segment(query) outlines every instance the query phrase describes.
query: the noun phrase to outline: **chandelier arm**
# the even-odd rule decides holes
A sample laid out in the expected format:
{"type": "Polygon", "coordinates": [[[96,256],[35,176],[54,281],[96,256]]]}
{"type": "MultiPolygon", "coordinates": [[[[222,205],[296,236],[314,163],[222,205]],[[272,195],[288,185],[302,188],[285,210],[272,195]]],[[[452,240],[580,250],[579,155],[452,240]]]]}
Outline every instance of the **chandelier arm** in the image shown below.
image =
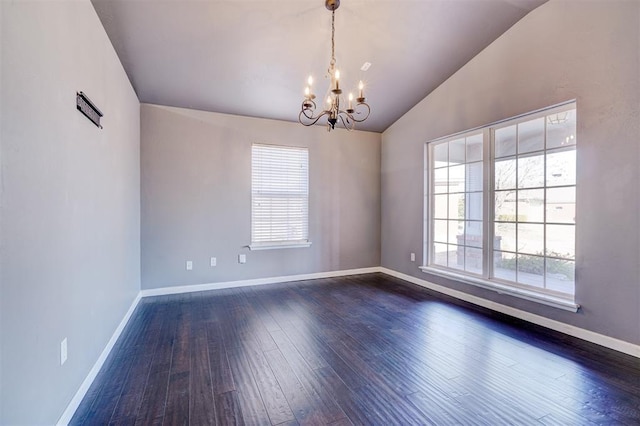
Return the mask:
{"type": "Polygon", "coordinates": [[[305,99],[302,103],[301,110],[302,114],[303,112],[306,118],[312,119],[313,117],[313,113],[316,111],[317,107],[316,103],[313,100],[309,99],[305,99]],[[307,114],[307,111],[310,111],[311,116],[307,114]]]}
{"type": "Polygon", "coordinates": [[[362,122],[366,120],[369,116],[371,110],[369,105],[365,102],[360,102],[356,104],[356,110],[354,114],[352,114],[352,119],[357,122],[362,122]],[[366,116],[365,114],[363,118],[356,118],[356,115],[364,114],[364,110],[361,111],[357,111],[358,107],[362,105],[367,108],[366,109],[366,116]]]}
{"type": "Polygon", "coordinates": [[[307,111],[309,110],[303,110],[302,109],[301,114],[303,114],[306,119],[310,119],[310,120],[314,119],[313,115],[313,111],[309,112],[307,111]]]}
{"type": "Polygon", "coordinates": [[[348,131],[353,131],[355,126],[355,123],[349,119],[351,115],[345,112],[341,111],[341,113],[339,116],[340,121],[341,121],[344,128],[348,131]],[[345,118],[346,115],[346,120],[345,118]]]}
{"type": "Polygon", "coordinates": [[[353,120],[353,115],[350,113],[344,110],[339,110],[338,113],[342,116],[346,116],[346,119],[349,123],[349,121],[353,120]]]}
{"type": "Polygon", "coordinates": [[[305,114],[304,115],[304,111],[300,111],[298,119],[300,123],[301,124],[308,127],[313,125],[317,123],[324,115],[328,114],[328,111],[323,111],[321,114],[314,118],[315,117],[310,117],[305,114]],[[301,120],[303,116],[309,120],[312,120],[306,123],[301,120]]]}
{"type": "Polygon", "coordinates": [[[305,99],[302,104],[301,110],[301,114],[305,114],[303,115],[308,119],[314,119],[313,115],[317,108],[316,104],[313,100],[309,99],[305,99]],[[310,102],[311,106],[308,106],[310,102]]]}

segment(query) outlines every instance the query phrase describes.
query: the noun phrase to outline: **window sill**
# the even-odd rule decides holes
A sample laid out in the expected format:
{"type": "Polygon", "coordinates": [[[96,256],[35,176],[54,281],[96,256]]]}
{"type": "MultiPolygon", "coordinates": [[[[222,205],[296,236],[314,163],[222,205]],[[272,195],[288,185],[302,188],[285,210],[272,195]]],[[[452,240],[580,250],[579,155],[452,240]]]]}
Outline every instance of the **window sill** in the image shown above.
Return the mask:
{"type": "Polygon", "coordinates": [[[293,241],[286,241],[284,242],[271,242],[257,243],[253,243],[248,246],[251,251],[259,250],[284,249],[293,248],[301,248],[310,247],[312,243],[309,241],[301,241],[297,242],[293,241]]]}
{"type": "Polygon", "coordinates": [[[557,296],[539,293],[521,288],[513,287],[501,283],[480,278],[476,278],[437,268],[428,266],[419,266],[423,272],[446,278],[455,280],[463,283],[473,285],[494,291],[500,294],[504,294],[535,302],[556,308],[572,312],[577,312],[580,307],[580,305],[571,300],[557,296]]]}

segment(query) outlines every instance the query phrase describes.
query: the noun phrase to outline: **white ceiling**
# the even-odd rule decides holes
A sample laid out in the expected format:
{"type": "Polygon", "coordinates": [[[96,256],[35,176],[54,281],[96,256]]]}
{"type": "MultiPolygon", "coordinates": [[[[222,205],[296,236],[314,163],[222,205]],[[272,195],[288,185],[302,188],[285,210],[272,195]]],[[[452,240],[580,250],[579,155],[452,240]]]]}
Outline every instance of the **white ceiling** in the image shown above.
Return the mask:
{"type": "MultiPolygon", "coordinates": [[[[330,37],[331,13],[324,7],[324,0],[91,0],[112,42],[141,102],[297,122],[307,76],[312,73],[316,81],[316,93],[325,93],[328,83],[324,78],[330,58],[330,37]]],[[[336,57],[344,89],[355,88],[360,78],[367,83],[365,94],[372,109],[370,118],[356,127],[362,130],[383,131],[478,53],[529,12],[548,0],[343,0],[336,14],[336,57]],[[359,69],[366,60],[373,64],[366,73],[359,69]]]]}

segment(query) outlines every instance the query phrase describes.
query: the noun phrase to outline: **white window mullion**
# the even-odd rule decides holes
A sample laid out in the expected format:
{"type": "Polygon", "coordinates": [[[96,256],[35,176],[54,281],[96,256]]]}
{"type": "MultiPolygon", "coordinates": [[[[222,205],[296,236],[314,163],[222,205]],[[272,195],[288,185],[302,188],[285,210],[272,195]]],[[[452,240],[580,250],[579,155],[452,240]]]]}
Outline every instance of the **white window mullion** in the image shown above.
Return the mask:
{"type": "Polygon", "coordinates": [[[433,167],[430,166],[431,156],[429,143],[424,145],[424,183],[423,190],[424,202],[423,211],[428,213],[423,218],[423,259],[422,264],[427,265],[433,262],[432,252],[433,228],[433,202],[433,192],[430,188],[433,181],[433,167]]]}
{"type": "Polygon", "coordinates": [[[545,155],[543,157],[543,169],[544,177],[543,184],[544,188],[542,189],[543,193],[543,224],[544,222],[543,231],[543,272],[543,288],[547,290],[547,226],[548,223],[547,218],[547,157],[546,153],[547,151],[547,132],[548,120],[545,116],[544,123],[544,135],[543,146],[545,155]]]}
{"type": "Polygon", "coordinates": [[[490,129],[484,129],[483,134],[483,140],[484,144],[483,149],[483,179],[483,205],[484,209],[483,214],[483,247],[485,248],[483,254],[483,277],[486,279],[492,278],[493,274],[494,242],[494,209],[495,197],[494,192],[495,184],[494,180],[493,149],[493,131],[490,129]]]}

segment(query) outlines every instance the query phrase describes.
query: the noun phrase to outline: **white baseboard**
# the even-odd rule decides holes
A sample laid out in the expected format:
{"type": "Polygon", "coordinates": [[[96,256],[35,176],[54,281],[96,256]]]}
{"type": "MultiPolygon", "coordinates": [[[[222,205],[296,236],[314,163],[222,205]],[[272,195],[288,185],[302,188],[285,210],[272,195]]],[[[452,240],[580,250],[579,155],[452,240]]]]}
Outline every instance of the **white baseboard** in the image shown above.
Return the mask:
{"type": "Polygon", "coordinates": [[[640,358],[640,346],[568,324],[498,303],[443,286],[393,270],[382,267],[378,271],[386,274],[415,284],[446,295],[480,306],[535,324],[590,342],[633,356],[640,358]]]}
{"type": "Polygon", "coordinates": [[[315,273],[264,278],[232,281],[211,283],[194,285],[166,287],[160,288],[141,290],[142,297],[176,294],[240,287],[280,283],[307,280],[338,277],[352,275],[382,272],[380,267],[365,268],[315,273]]]}
{"type": "Polygon", "coordinates": [[[80,387],[57,422],[56,426],[66,426],[71,420],[81,402],[107,358],[139,303],[141,299],[141,294],[139,291],[130,307],[114,332],[112,336],[80,387]]]}

